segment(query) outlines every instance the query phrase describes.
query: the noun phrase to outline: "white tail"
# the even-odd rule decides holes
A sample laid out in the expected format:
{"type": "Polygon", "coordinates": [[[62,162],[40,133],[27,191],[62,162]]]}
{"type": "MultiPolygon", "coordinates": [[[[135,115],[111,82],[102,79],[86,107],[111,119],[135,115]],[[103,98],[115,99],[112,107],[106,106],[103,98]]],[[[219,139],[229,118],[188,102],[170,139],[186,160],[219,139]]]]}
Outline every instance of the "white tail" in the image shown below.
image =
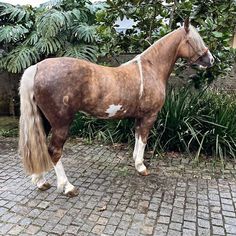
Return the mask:
{"type": "Polygon", "coordinates": [[[46,137],[39,109],[38,108],[34,99],[34,93],[33,89],[34,85],[34,78],[36,74],[37,70],[37,65],[34,65],[25,70],[21,80],[20,87],[20,106],[21,114],[20,118],[19,139],[19,151],[22,158],[23,164],[25,169],[28,174],[39,174],[47,171],[51,169],[52,165],[51,157],[48,152],[48,148],[46,142],[46,137]]]}

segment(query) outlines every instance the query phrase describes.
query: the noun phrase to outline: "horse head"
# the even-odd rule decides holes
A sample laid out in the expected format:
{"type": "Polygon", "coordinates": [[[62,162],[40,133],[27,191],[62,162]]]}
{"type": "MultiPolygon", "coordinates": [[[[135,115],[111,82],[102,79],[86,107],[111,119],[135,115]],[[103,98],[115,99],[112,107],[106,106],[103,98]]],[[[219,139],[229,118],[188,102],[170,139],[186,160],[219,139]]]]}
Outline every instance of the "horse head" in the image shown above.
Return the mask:
{"type": "Polygon", "coordinates": [[[187,18],[184,23],[184,29],[185,35],[180,45],[179,49],[179,53],[180,57],[187,58],[191,64],[196,64],[200,65],[204,67],[210,67],[214,64],[214,59],[211,53],[207,47],[206,47],[204,42],[200,35],[194,27],[190,24],[189,19],[190,18],[187,18]]]}

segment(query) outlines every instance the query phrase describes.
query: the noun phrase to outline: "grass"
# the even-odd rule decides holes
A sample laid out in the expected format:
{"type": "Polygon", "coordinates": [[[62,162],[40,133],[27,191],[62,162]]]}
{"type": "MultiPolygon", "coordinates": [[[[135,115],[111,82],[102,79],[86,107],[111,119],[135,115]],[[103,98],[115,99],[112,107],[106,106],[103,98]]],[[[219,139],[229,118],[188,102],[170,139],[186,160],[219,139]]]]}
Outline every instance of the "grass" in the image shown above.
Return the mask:
{"type": "Polygon", "coordinates": [[[17,137],[18,135],[18,125],[19,121],[18,118],[13,117],[3,116],[4,117],[0,117],[0,136],[5,137],[17,137]]]}

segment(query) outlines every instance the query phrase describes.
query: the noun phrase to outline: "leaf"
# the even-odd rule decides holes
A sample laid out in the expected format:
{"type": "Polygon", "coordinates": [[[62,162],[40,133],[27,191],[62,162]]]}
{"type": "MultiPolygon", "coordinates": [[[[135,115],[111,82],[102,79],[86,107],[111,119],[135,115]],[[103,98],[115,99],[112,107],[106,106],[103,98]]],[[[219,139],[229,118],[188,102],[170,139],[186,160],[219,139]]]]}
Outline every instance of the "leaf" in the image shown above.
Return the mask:
{"type": "Polygon", "coordinates": [[[39,60],[39,54],[37,50],[33,47],[25,46],[19,46],[8,54],[4,59],[5,61],[5,66],[7,69],[9,71],[13,73],[20,73],[25,69],[35,63],[39,60]]]}
{"type": "Polygon", "coordinates": [[[12,25],[2,26],[0,29],[0,42],[4,42],[7,43],[19,41],[21,39],[25,37],[25,33],[26,34],[30,31],[22,25],[20,24],[16,24],[18,25],[12,25]]]}
{"type": "Polygon", "coordinates": [[[83,40],[88,43],[91,43],[95,41],[96,31],[96,26],[94,25],[89,25],[84,23],[74,27],[72,30],[72,32],[76,38],[83,40]]]}
{"type": "Polygon", "coordinates": [[[79,58],[91,61],[96,61],[97,59],[96,54],[97,56],[98,50],[98,48],[97,47],[92,45],[81,44],[79,45],[71,45],[67,46],[63,52],[59,53],[59,56],[67,56],[77,58],[79,58]]]}
{"type": "Polygon", "coordinates": [[[220,38],[223,37],[223,33],[216,31],[212,32],[212,33],[216,38],[220,38]]]}
{"type": "Polygon", "coordinates": [[[24,44],[35,45],[39,40],[39,33],[38,35],[37,31],[32,31],[25,41],[24,40],[24,44]]]}
{"type": "Polygon", "coordinates": [[[35,44],[35,48],[42,53],[47,55],[56,53],[62,48],[63,42],[61,39],[52,37],[41,37],[37,43],[35,44]]]}
{"type": "Polygon", "coordinates": [[[40,17],[38,18],[36,23],[38,32],[40,32],[43,37],[55,37],[61,30],[66,28],[69,23],[69,19],[64,12],[59,11],[54,9],[51,9],[45,13],[40,17]]]}
{"type": "Polygon", "coordinates": [[[32,9],[28,7],[24,6],[14,6],[10,4],[2,3],[0,3],[0,17],[3,16],[7,16],[10,21],[15,22],[21,22],[23,20],[27,22],[29,19],[32,12],[32,9]]]}

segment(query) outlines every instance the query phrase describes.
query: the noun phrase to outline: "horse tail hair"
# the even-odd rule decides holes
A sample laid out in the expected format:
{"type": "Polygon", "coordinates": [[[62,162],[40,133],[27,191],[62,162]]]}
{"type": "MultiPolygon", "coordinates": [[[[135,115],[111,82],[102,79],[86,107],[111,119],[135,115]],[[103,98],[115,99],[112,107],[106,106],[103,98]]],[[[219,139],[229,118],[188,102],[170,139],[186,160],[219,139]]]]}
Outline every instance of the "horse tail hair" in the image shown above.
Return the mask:
{"type": "Polygon", "coordinates": [[[39,109],[34,98],[34,80],[37,70],[37,65],[34,65],[26,69],[21,79],[19,92],[20,94],[20,112],[21,110],[19,129],[19,153],[22,159],[23,164],[25,170],[27,174],[39,174],[50,170],[52,166],[51,158],[49,154],[47,145],[46,141],[46,137],[42,119],[39,109]]]}

